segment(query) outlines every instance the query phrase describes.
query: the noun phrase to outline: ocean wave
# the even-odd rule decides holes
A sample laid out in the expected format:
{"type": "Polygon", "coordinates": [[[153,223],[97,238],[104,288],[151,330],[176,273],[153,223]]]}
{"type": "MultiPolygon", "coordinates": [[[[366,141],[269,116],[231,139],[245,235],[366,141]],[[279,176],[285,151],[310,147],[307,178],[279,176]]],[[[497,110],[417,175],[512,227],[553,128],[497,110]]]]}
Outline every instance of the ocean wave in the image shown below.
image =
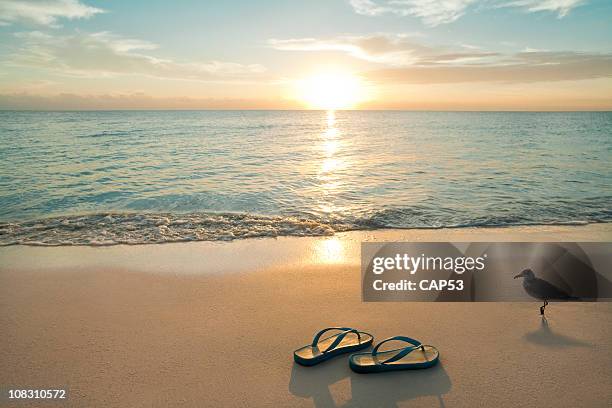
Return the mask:
{"type": "Polygon", "coordinates": [[[132,129],[128,130],[119,130],[103,131],[91,134],[82,135],[78,135],[77,138],[95,138],[106,137],[123,136],[127,136],[136,133],[143,132],[145,129],[132,129]]]}
{"type": "Polygon", "coordinates": [[[568,206],[560,207],[559,205],[541,206],[537,208],[516,206],[510,210],[487,213],[484,211],[462,210],[454,208],[426,206],[387,208],[366,213],[352,222],[357,229],[391,229],[395,228],[404,229],[408,228],[417,229],[484,227],[524,226],[535,225],[584,225],[593,223],[612,222],[612,213],[600,199],[590,207],[588,199],[584,201],[582,206],[572,203],[568,206]]]}
{"type": "Polygon", "coordinates": [[[242,213],[192,213],[188,214],[158,213],[109,213],[77,215],[0,223],[0,246],[19,245],[46,246],[68,246],[72,245],[95,246],[151,244],[198,241],[230,241],[238,239],[289,236],[329,236],[341,231],[384,229],[426,229],[480,227],[498,227],[528,225],[583,225],[602,222],[612,222],[612,218],[600,219],[595,218],[555,220],[546,219],[536,220],[514,217],[496,217],[470,220],[457,218],[442,219],[433,217],[426,221],[425,214],[417,210],[404,210],[383,211],[356,219],[323,219],[315,217],[285,216],[270,216],[242,213]]]}
{"type": "Polygon", "coordinates": [[[143,244],[198,241],[228,241],[244,238],[290,236],[320,236],[331,235],[337,230],[329,225],[313,220],[290,217],[264,216],[248,214],[213,214],[207,213],[185,214],[155,213],[105,213],[49,218],[29,221],[0,224],[0,246],[14,245],[19,244],[45,246],[80,245],[98,246],[124,244],[143,244]]]}

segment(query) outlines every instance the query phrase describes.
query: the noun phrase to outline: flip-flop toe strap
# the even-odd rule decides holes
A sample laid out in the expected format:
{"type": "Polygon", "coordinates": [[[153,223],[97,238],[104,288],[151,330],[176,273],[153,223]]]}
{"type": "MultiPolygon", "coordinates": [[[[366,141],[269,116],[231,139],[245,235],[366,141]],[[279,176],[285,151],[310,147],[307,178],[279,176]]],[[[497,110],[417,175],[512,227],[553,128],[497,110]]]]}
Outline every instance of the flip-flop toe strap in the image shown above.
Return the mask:
{"type": "Polygon", "coordinates": [[[386,364],[391,363],[397,361],[401,359],[410,353],[419,348],[423,349],[422,343],[417,340],[408,337],[402,336],[394,336],[396,337],[389,338],[383,341],[376,345],[372,351],[372,356],[375,357],[377,356],[378,350],[382,344],[392,341],[401,341],[409,343],[411,345],[399,350],[399,352],[391,357],[379,363],[386,364]]]}
{"type": "Polygon", "coordinates": [[[342,341],[349,333],[353,333],[357,335],[359,344],[361,341],[361,336],[358,330],[350,328],[338,327],[331,327],[322,330],[318,332],[315,336],[311,345],[312,347],[316,347],[322,335],[326,332],[332,330],[340,330],[342,331],[329,346],[322,351],[322,354],[332,350],[339,345],[342,341]]]}

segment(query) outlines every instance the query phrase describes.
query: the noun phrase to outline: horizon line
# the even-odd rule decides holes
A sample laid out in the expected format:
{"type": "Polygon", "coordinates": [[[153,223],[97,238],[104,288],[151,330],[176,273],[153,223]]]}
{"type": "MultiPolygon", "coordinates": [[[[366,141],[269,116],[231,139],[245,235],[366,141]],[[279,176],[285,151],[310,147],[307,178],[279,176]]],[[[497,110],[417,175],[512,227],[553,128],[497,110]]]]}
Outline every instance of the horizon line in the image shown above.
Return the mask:
{"type": "Polygon", "coordinates": [[[331,111],[336,112],[409,112],[480,112],[530,112],[537,113],[556,112],[560,113],[585,112],[612,112],[612,107],[608,108],[596,109],[575,109],[569,108],[547,109],[398,109],[394,108],[382,109],[279,109],[269,108],[265,109],[257,108],[198,108],[194,109],[176,108],[137,108],[99,109],[95,108],[89,109],[10,109],[0,108],[0,112],[123,112],[121,111],[130,112],[165,111],[171,112],[176,111],[194,112],[203,111],[219,112],[228,111],[237,111],[286,112],[327,112],[331,111]]]}

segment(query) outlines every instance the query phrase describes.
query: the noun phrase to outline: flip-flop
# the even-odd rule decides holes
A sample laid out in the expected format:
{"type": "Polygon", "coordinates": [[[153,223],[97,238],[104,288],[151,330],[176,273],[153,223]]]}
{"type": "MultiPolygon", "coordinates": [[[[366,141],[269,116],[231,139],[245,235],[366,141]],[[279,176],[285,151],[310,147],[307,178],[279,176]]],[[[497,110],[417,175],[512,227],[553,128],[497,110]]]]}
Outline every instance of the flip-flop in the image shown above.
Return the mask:
{"type": "Polygon", "coordinates": [[[370,333],[361,332],[355,329],[342,327],[330,327],[320,331],[315,335],[311,344],[303,347],[294,351],[294,359],[296,363],[307,366],[311,366],[320,363],[338,355],[364,349],[372,345],[373,341],[373,337],[370,333]],[[321,339],[322,334],[332,330],[336,330],[340,332],[321,339]]]}
{"type": "Polygon", "coordinates": [[[352,370],[358,373],[370,373],[399,370],[430,368],[439,362],[439,352],[435,347],[428,345],[424,345],[419,341],[403,336],[397,336],[386,339],[377,344],[371,352],[352,354],[349,359],[349,365],[352,370]],[[386,351],[378,351],[381,345],[391,341],[401,341],[409,343],[407,347],[386,351]]]}

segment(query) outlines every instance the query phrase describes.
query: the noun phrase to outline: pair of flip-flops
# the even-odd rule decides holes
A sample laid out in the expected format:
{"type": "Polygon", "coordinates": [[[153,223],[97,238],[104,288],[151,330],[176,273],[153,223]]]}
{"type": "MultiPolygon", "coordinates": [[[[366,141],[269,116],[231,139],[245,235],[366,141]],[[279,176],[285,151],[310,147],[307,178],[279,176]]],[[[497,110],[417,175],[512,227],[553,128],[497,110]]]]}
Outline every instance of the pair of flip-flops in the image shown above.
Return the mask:
{"type": "MultiPolygon", "coordinates": [[[[384,340],[376,345],[371,352],[358,353],[352,354],[349,358],[349,365],[352,370],[359,373],[369,373],[389,371],[426,368],[434,366],[439,361],[439,352],[435,347],[423,344],[419,341],[405,336],[396,336],[384,340]],[[383,351],[379,351],[382,344],[393,341],[399,341],[409,344],[400,348],[383,351]]],[[[331,327],[319,331],[314,337],[312,343],[294,351],[294,359],[296,363],[306,366],[311,366],[315,365],[339,355],[361,350],[370,347],[373,343],[374,338],[371,334],[351,328],[341,327],[331,327]],[[323,334],[331,331],[338,331],[335,334],[322,338],[323,334]]]]}

